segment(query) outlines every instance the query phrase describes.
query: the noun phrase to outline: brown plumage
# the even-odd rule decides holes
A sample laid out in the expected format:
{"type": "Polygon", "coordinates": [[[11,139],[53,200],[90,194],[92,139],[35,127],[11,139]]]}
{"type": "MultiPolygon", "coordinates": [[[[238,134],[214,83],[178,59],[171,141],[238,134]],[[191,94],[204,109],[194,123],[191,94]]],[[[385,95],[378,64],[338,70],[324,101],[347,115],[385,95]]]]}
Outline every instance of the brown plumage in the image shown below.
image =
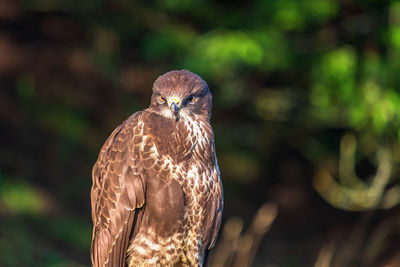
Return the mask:
{"type": "Polygon", "coordinates": [[[93,184],[91,194],[93,229],[91,256],[93,266],[201,266],[206,264],[208,252],[214,245],[220,224],[223,205],[223,191],[215,151],[213,132],[209,122],[211,111],[211,93],[206,83],[198,76],[186,70],[169,72],[161,76],[154,82],[150,107],[145,110],[135,113],[114,130],[103,146],[92,172],[93,184]]]}

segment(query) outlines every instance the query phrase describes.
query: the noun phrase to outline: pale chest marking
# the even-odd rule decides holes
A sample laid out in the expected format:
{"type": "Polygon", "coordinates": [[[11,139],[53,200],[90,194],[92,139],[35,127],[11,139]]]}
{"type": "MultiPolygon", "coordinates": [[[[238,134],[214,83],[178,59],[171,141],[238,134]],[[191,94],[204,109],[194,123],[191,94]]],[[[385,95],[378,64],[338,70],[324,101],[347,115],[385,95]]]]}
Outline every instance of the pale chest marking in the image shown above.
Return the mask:
{"type": "Polygon", "coordinates": [[[188,117],[185,113],[182,117],[184,124],[188,133],[188,137],[186,138],[192,138],[194,135],[195,139],[196,140],[189,140],[194,143],[193,144],[191,150],[195,149],[198,144],[201,149],[205,149],[207,145],[209,145],[210,142],[208,134],[206,130],[206,126],[204,122],[200,120],[196,120],[189,116],[188,117]]]}

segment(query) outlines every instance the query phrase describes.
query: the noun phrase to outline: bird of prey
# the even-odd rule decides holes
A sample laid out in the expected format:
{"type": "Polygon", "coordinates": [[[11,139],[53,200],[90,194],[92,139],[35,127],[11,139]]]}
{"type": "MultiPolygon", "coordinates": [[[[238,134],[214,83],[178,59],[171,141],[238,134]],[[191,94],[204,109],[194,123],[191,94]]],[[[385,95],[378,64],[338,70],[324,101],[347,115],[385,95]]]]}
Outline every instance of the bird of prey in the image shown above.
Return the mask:
{"type": "Polygon", "coordinates": [[[169,72],[159,77],[154,83],[150,106],[146,109],[135,113],[115,129],[102,147],[92,172],[91,205],[92,209],[93,231],[91,250],[91,259],[94,266],[130,267],[135,266],[206,266],[209,250],[213,247],[220,225],[223,206],[223,192],[215,150],[213,131],[210,122],[212,96],[206,82],[197,75],[186,70],[169,72]]]}

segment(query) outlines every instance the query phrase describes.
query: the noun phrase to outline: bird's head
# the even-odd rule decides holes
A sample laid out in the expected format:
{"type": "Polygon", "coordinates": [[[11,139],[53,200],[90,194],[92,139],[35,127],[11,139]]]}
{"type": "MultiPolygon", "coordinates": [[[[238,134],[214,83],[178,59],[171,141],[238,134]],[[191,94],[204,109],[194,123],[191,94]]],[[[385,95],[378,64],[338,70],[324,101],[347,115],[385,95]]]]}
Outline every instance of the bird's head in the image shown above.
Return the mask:
{"type": "Polygon", "coordinates": [[[211,105],[212,96],[206,82],[197,75],[187,70],[183,70],[179,71],[170,71],[159,77],[153,84],[153,92],[151,100],[150,108],[154,111],[163,116],[178,121],[182,118],[187,117],[198,120],[209,120],[211,109],[211,105]]]}

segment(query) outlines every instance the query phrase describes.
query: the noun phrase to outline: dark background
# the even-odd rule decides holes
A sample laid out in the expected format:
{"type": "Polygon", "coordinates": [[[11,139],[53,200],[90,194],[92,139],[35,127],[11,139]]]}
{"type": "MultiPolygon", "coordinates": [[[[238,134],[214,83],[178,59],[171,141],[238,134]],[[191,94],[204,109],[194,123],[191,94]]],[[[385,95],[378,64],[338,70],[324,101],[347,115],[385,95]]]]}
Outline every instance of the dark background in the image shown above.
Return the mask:
{"type": "Polygon", "coordinates": [[[91,170],[101,146],[113,129],[131,114],[149,105],[152,84],[159,75],[174,69],[189,69],[207,80],[214,97],[212,121],[225,193],[225,208],[222,227],[230,218],[239,217],[246,231],[258,209],[267,201],[278,206],[276,219],[258,247],[253,266],[375,266],[400,266],[400,190],[398,165],[400,158],[400,7],[399,1],[369,0],[295,0],[251,1],[161,0],[157,1],[55,0],[0,0],[0,266],[88,266],[91,235],[90,200],[91,170]]]}

